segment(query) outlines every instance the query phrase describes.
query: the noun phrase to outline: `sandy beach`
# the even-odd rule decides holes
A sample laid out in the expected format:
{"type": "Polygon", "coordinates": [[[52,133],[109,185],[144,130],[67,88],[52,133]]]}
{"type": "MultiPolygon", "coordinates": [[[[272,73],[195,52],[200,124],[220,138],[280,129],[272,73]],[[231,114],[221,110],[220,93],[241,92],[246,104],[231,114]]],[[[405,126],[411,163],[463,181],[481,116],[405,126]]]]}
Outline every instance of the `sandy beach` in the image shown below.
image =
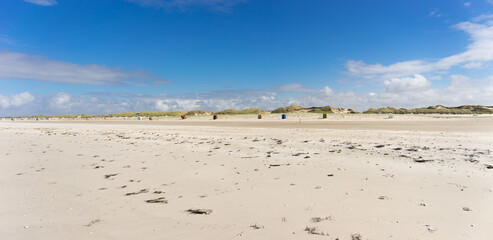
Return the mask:
{"type": "Polygon", "coordinates": [[[493,116],[395,116],[392,120],[383,115],[333,115],[326,119],[319,119],[319,115],[292,116],[283,122],[274,115],[258,121],[254,116],[223,117],[215,122],[206,117],[185,120],[131,121],[0,121],[0,235],[2,239],[303,239],[492,239],[493,232],[493,116]]]}

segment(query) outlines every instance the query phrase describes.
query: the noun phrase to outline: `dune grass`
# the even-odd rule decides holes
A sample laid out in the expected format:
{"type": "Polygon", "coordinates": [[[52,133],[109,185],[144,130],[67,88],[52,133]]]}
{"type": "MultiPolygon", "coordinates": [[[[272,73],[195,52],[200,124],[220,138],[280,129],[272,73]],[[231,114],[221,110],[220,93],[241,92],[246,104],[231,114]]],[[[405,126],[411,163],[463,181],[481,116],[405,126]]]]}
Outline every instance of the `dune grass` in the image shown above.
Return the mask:
{"type": "Polygon", "coordinates": [[[431,106],[426,108],[417,108],[411,109],[399,108],[399,109],[391,107],[380,108],[376,109],[375,108],[371,108],[362,113],[369,114],[374,114],[381,113],[388,114],[386,113],[401,114],[493,114],[493,109],[491,108],[479,105],[467,105],[456,107],[446,107],[439,105],[435,106],[431,106]]]}
{"type": "Polygon", "coordinates": [[[298,105],[293,104],[287,107],[281,107],[276,109],[271,112],[273,113],[291,113],[299,111],[304,109],[306,108],[298,105]]]}
{"type": "Polygon", "coordinates": [[[185,115],[190,116],[194,116],[207,115],[211,115],[212,113],[212,112],[201,110],[192,110],[194,111],[189,111],[185,113],[185,115]]]}
{"type": "Polygon", "coordinates": [[[329,114],[334,113],[333,108],[334,107],[332,107],[328,105],[329,106],[319,107],[321,108],[316,107],[312,108],[313,109],[307,112],[314,113],[327,113],[329,114]]]}
{"type": "Polygon", "coordinates": [[[242,115],[249,114],[262,114],[266,112],[266,111],[260,109],[254,108],[250,108],[248,109],[240,110],[228,109],[218,112],[214,113],[220,115],[239,115],[244,114],[242,115]]]}

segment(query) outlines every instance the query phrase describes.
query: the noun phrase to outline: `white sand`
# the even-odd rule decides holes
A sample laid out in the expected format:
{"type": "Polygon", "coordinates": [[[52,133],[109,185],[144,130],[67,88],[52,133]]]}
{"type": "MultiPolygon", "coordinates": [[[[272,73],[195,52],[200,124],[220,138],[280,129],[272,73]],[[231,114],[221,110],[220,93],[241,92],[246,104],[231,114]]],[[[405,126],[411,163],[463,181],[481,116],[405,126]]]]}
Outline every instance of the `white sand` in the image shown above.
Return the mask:
{"type": "Polygon", "coordinates": [[[255,121],[252,117],[212,121],[198,118],[184,121],[60,121],[20,122],[0,121],[0,239],[327,239],[351,239],[352,234],[360,234],[363,239],[493,239],[493,170],[486,167],[493,164],[493,117],[444,118],[439,116],[397,116],[390,120],[378,115],[362,117],[358,115],[324,120],[303,116],[301,125],[298,119],[279,120],[269,119],[255,121]],[[196,208],[213,210],[210,215],[194,215],[185,211],[196,208]],[[160,199],[168,203],[149,203],[145,200],[160,199]],[[320,237],[304,230],[308,228],[315,228],[312,233],[326,234],[320,237]],[[127,195],[145,189],[143,194],[127,195]],[[322,218],[320,222],[313,222],[314,217],[322,218]]]}

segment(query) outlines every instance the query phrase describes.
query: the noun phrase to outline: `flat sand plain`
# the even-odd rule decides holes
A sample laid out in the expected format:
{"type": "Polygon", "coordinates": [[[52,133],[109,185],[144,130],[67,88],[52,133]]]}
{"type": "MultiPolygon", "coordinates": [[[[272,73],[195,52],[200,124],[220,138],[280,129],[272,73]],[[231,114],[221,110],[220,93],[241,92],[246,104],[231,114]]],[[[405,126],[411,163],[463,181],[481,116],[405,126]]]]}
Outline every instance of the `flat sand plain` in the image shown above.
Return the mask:
{"type": "Polygon", "coordinates": [[[222,117],[216,121],[201,117],[184,120],[130,121],[0,121],[0,239],[286,239],[493,239],[493,116],[459,116],[455,117],[408,115],[386,119],[386,115],[332,115],[327,119],[319,119],[318,115],[288,115],[288,120],[278,120],[279,115],[270,115],[259,121],[253,116],[222,117]],[[190,209],[211,210],[204,214],[191,214],[190,209]]]}

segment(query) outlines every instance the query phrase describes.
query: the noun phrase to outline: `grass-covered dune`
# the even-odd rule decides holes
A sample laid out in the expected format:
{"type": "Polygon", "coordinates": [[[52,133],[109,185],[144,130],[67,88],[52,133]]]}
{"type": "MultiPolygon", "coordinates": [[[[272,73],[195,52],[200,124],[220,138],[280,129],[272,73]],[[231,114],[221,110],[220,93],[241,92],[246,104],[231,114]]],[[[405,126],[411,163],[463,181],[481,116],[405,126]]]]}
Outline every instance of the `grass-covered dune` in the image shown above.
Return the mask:
{"type": "Polygon", "coordinates": [[[272,113],[294,113],[298,112],[319,113],[357,113],[357,112],[351,109],[343,108],[335,108],[331,106],[328,105],[323,107],[305,107],[293,104],[287,107],[283,107],[273,110],[272,113]]]}
{"type": "Polygon", "coordinates": [[[201,110],[192,110],[194,111],[189,111],[185,113],[185,115],[190,116],[194,116],[207,115],[211,115],[212,113],[212,112],[201,110]]]}
{"type": "Polygon", "coordinates": [[[248,114],[262,114],[268,112],[263,110],[255,108],[250,108],[248,109],[240,110],[228,109],[218,112],[214,113],[216,114],[221,115],[231,115],[248,114]]]}
{"type": "Polygon", "coordinates": [[[312,107],[311,110],[307,111],[310,113],[335,113],[350,114],[357,113],[355,110],[346,108],[335,108],[331,106],[327,106],[323,107],[312,107]]]}
{"type": "Polygon", "coordinates": [[[466,105],[457,107],[447,107],[440,105],[435,106],[431,106],[426,108],[417,108],[411,109],[399,108],[399,109],[391,107],[380,108],[376,109],[375,108],[371,108],[362,113],[369,114],[385,113],[402,114],[493,114],[493,106],[470,105],[466,105]]]}
{"type": "Polygon", "coordinates": [[[273,113],[290,113],[303,111],[303,110],[307,108],[297,105],[294,104],[287,107],[281,107],[276,109],[271,112],[273,113]]]}

